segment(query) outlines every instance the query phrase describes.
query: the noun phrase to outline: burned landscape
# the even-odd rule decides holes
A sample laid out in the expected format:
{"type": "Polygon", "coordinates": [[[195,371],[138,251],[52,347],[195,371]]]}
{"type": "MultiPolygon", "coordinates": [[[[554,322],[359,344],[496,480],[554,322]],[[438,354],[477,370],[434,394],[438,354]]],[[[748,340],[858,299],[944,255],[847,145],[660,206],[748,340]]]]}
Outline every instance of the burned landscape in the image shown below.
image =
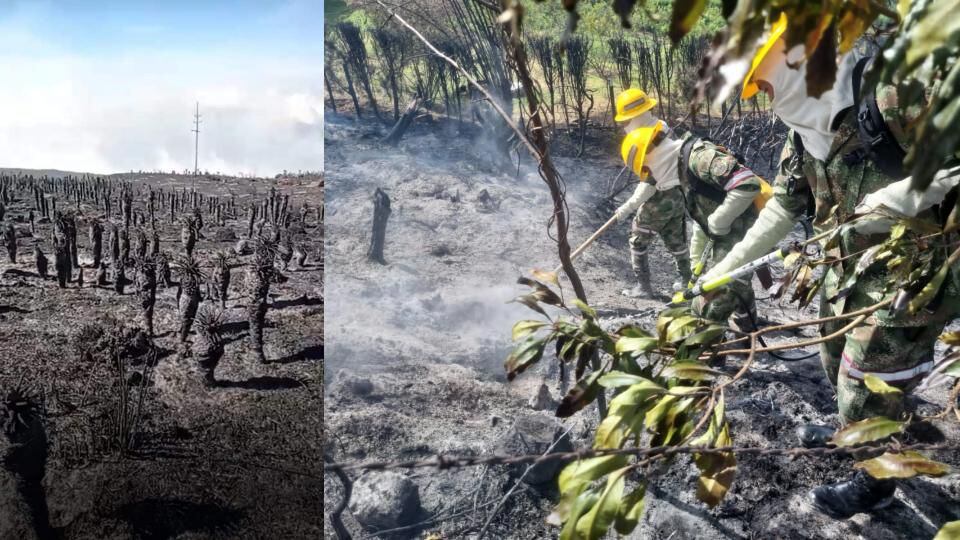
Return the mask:
{"type": "Polygon", "coordinates": [[[319,174],[293,174],[267,178],[141,173],[107,175],[7,169],[0,178],[5,247],[0,270],[0,380],[4,425],[0,538],[157,538],[320,537],[322,525],[318,504],[322,488],[318,449],[322,435],[323,281],[323,177],[319,174]]]}
{"type": "MultiPolygon", "coordinates": [[[[520,320],[543,319],[528,308],[538,293],[549,316],[561,314],[542,287],[558,263],[557,219],[568,218],[571,249],[598,229],[635,185],[618,160],[621,133],[610,119],[615,84],[622,89],[638,85],[659,98],[656,113],[673,129],[710,138],[737,153],[759,175],[772,180],[787,130],[761,100],[730,100],[713,109],[690,107],[696,68],[710,49],[702,35],[691,35],[671,48],[653,26],[592,41],[581,31],[559,45],[558,31],[525,34],[526,59],[510,46],[497,25],[484,2],[430,2],[430,15],[363,2],[366,30],[346,21],[327,29],[325,149],[329,235],[326,240],[330,354],[325,375],[325,536],[335,538],[557,538],[560,462],[508,464],[497,458],[591,450],[600,420],[596,401],[572,415],[560,411],[577,397],[571,361],[564,382],[560,340],[535,357],[540,361],[511,381],[511,327],[520,320]],[[523,145],[549,155],[559,179],[523,145]],[[500,120],[493,102],[512,118],[522,135],[500,120]],[[537,113],[527,107],[533,94],[538,101],[537,113]],[[550,189],[561,185],[561,205],[550,189]],[[468,73],[482,88],[466,83],[468,73]],[[459,465],[489,459],[492,464],[459,465]],[[522,79],[533,77],[534,91],[522,79]]],[[[807,496],[812,487],[848,478],[855,462],[848,454],[798,451],[797,428],[806,424],[839,425],[836,398],[813,346],[767,354],[731,356],[713,367],[728,384],[724,392],[725,416],[735,446],[762,450],[737,455],[735,479],[720,503],[710,507],[699,498],[697,459],[685,453],[647,466],[634,480],[647,489],[639,522],[626,538],[933,538],[944,524],[960,519],[960,481],[954,473],[899,481],[896,501],[881,512],[835,521],[816,511],[807,496]]],[[[628,324],[654,332],[675,280],[674,261],[659,239],[651,249],[652,284],[663,299],[630,299],[619,292],[633,284],[627,239],[629,223],[611,228],[574,262],[598,324],[609,333],[628,324]]],[[[911,424],[898,439],[904,444],[946,445],[924,454],[956,470],[960,463],[955,448],[960,428],[950,415],[911,424]]],[[[817,299],[798,307],[753,281],[764,326],[817,319],[817,299]]],[[[937,375],[909,398],[916,417],[934,417],[952,405],[952,379],[937,375]]],[[[772,346],[819,337],[815,326],[799,326],[764,336],[772,346]]],[[[561,276],[563,299],[569,307],[574,286],[561,276]]],[[[802,241],[811,234],[798,223],[789,238],[802,241]]],[[[778,280],[790,274],[778,263],[771,268],[778,280]]],[[[953,354],[940,344],[937,359],[953,354]]]]}
{"type": "MultiPolygon", "coordinates": [[[[453,125],[423,120],[397,149],[386,149],[376,142],[384,128],[328,115],[326,126],[328,300],[330,308],[325,420],[329,451],[338,461],[404,461],[447,456],[542,453],[560,433],[566,450],[589,448],[598,419],[593,406],[562,422],[552,417],[559,400],[557,371],[544,367],[507,383],[503,363],[510,351],[510,326],[518,320],[531,318],[526,307],[506,303],[524,290],[514,282],[533,268],[551,269],[557,262],[544,228],[550,209],[548,194],[529,164],[522,164],[520,177],[495,172],[470,155],[470,141],[450,136],[453,125]],[[391,196],[384,265],[366,260],[373,210],[373,192],[379,187],[391,196]]],[[[842,457],[745,456],[740,462],[734,487],[723,504],[712,510],[693,498],[696,470],[686,457],[664,470],[649,494],[643,521],[629,538],[931,538],[942,523],[960,518],[960,483],[955,476],[910,479],[886,515],[836,522],[815,512],[806,500],[807,490],[821,482],[843,478],[853,461],[842,457]]],[[[379,530],[401,527],[395,538],[475,538],[489,519],[486,538],[550,538],[558,530],[544,522],[557,500],[556,485],[549,473],[536,484],[518,480],[526,468],[501,465],[447,470],[432,468],[348,472],[354,483],[351,508],[367,519],[406,507],[418,511],[405,522],[362,527],[348,509],[342,517],[356,539],[379,530]],[[416,486],[418,504],[406,499],[416,486]]],[[[738,444],[772,447],[796,446],[795,428],[803,424],[837,422],[834,397],[816,356],[794,363],[765,356],[727,393],[727,410],[738,444]]],[[[663,302],[627,299],[618,293],[631,282],[625,226],[604,236],[578,262],[591,302],[609,328],[629,322],[652,328],[663,302]]],[[[558,166],[569,181],[567,196],[573,212],[571,237],[584,239],[605,220],[594,211],[604,201],[597,189],[619,170],[612,159],[557,158],[558,166]]],[[[760,315],[781,323],[812,317],[816,305],[801,311],[768,300],[760,302],[760,315]]],[[[673,261],[659,241],[655,245],[655,287],[669,289],[673,261]]],[[[940,386],[918,395],[917,406],[925,413],[937,412],[946,402],[948,387],[940,386]]],[[[343,491],[337,476],[326,473],[324,498],[327,515],[342,501],[343,491]]],[[[938,432],[917,435],[927,442],[960,437],[955,423],[938,432]]],[[[959,466],[956,453],[938,452],[935,458],[959,466]]],[[[811,329],[778,336],[778,340],[813,336],[811,329]]],[[[723,371],[732,375],[741,365],[732,361],[723,371]]],[[[596,141],[597,155],[610,151],[596,141]]],[[[755,283],[759,299],[769,296],[755,283]]],[[[335,537],[329,518],[325,534],[335,537]]]]}

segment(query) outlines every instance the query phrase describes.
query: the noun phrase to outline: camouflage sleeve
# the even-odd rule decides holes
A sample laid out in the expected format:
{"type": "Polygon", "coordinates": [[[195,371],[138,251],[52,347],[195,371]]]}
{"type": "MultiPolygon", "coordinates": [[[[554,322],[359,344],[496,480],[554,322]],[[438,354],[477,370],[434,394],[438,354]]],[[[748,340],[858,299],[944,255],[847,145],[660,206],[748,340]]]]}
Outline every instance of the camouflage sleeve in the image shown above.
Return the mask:
{"type": "Polygon", "coordinates": [[[776,176],[773,183],[774,197],[784,209],[794,216],[804,215],[808,203],[809,183],[802,169],[802,165],[795,160],[795,151],[793,143],[794,132],[792,130],[788,132],[780,158],[776,176]]]}
{"type": "Polygon", "coordinates": [[[905,107],[900,107],[898,92],[895,85],[879,85],[875,92],[877,106],[885,122],[896,139],[905,150],[909,150],[912,140],[906,131],[908,126],[915,125],[921,116],[931,96],[932,89],[927,89],[923,98],[905,107]]]}
{"type": "Polygon", "coordinates": [[[688,165],[690,171],[703,180],[711,183],[727,191],[735,189],[750,191],[759,191],[759,182],[751,170],[738,162],[737,158],[724,148],[701,140],[692,148],[688,165]]]}

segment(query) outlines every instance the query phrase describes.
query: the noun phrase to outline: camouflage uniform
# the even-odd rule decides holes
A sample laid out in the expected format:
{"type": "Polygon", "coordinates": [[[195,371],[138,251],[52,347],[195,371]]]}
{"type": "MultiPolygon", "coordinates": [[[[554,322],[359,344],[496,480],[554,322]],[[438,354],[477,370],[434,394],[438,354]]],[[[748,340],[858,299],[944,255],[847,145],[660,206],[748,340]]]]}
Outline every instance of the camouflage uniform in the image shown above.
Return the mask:
{"type": "Polygon", "coordinates": [[[679,187],[658,191],[638,209],[633,220],[629,240],[632,267],[638,278],[649,280],[648,250],[656,235],[660,236],[668,250],[674,257],[677,271],[685,285],[691,275],[686,230],[683,195],[679,187]]]}
{"type": "MultiPolygon", "coordinates": [[[[913,389],[929,371],[934,357],[934,344],[946,323],[957,314],[960,303],[960,289],[954,272],[946,284],[945,296],[932,312],[925,309],[913,316],[905,313],[895,315],[886,310],[877,311],[854,330],[821,345],[821,359],[824,370],[837,392],[839,412],[846,423],[876,416],[898,417],[903,411],[903,394],[893,399],[870,393],[863,381],[864,373],[871,373],[906,391],[913,389]]],[[[898,180],[884,174],[868,159],[856,160],[852,153],[860,149],[857,133],[856,114],[851,108],[843,118],[826,161],[821,161],[804,152],[801,157],[796,150],[791,131],[782,154],[778,174],[774,184],[774,195],[783,207],[796,216],[802,215],[812,199],[815,207],[814,227],[819,231],[828,230],[850,219],[856,207],[865,196],[898,180]]],[[[853,312],[895,295],[896,287],[887,287],[892,277],[884,261],[873,263],[853,284],[849,295],[832,302],[844,280],[857,265],[858,257],[851,257],[828,268],[820,299],[821,317],[853,312]]],[[[878,88],[877,103],[891,130],[901,140],[902,128],[919,114],[919,108],[901,111],[897,106],[895,88],[878,88]]],[[[888,238],[888,233],[866,235],[847,228],[838,246],[826,254],[833,256],[846,256],[882,242],[888,238]]],[[[820,335],[828,335],[850,323],[849,319],[823,325],[820,335]]],[[[939,228],[939,221],[931,209],[918,214],[917,219],[929,222],[939,228]]],[[[937,247],[933,262],[934,268],[939,268],[947,257],[946,249],[937,247]]],[[[921,234],[909,231],[905,235],[917,237],[921,234]]]]}
{"type": "MultiPolygon", "coordinates": [[[[706,262],[705,269],[722,260],[741,239],[756,219],[757,213],[752,206],[734,220],[728,233],[723,235],[712,235],[707,229],[707,219],[720,207],[721,203],[691,190],[689,174],[695,175],[703,182],[722,191],[741,190],[759,193],[760,183],[756,176],[723,147],[702,139],[693,143],[687,162],[683,164],[683,156],[681,152],[679,168],[686,173],[679,174],[687,211],[694,222],[694,227],[703,231],[714,243],[706,262]]],[[[736,280],[715,294],[697,298],[692,306],[699,316],[724,323],[738,309],[752,309],[755,302],[754,292],[749,278],[736,280]]],[[[694,136],[687,132],[682,139],[685,143],[694,136]]],[[[697,264],[698,260],[693,260],[692,264],[697,264]]]]}

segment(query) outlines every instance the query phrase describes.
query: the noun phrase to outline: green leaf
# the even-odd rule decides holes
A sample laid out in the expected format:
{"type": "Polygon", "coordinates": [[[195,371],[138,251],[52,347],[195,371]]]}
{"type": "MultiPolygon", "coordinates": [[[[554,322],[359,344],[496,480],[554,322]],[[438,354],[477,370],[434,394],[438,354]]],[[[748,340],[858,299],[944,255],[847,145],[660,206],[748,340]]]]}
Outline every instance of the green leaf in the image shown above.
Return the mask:
{"type": "Polygon", "coordinates": [[[860,462],[855,464],[855,468],[863,469],[873,477],[878,479],[899,478],[909,478],[919,475],[938,477],[947,474],[951,468],[946,464],[931,460],[915,451],[907,451],[902,453],[885,453],[878,457],[860,462]]]}
{"type": "Polygon", "coordinates": [[[596,311],[585,303],[579,299],[575,298],[572,301],[575,306],[580,310],[585,317],[592,319],[596,319],[597,315],[596,311]]]}
{"type": "Polygon", "coordinates": [[[658,346],[658,339],[650,337],[620,337],[615,344],[615,351],[618,353],[629,353],[634,354],[650,352],[658,346]]]}
{"type": "Polygon", "coordinates": [[[546,323],[532,320],[523,320],[514,324],[512,331],[512,341],[518,341],[537,331],[539,329],[547,325],[546,323]]]}
{"type": "Polygon", "coordinates": [[[720,397],[712,412],[710,422],[709,420],[707,431],[689,443],[693,446],[705,446],[712,447],[716,441],[716,439],[725,421],[725,399],[722,391],[720,397]]]}
{"type": "Polygon", "coordinates": [[[593,448],[596,449],[619,448],[623,440],[624,435],[624,431],[620,426],[624,419],[622,415],[612,412],[612,409],[600,423],[596,430],[593,448]]]}
{"type": "Polygon", "coordinates": [[[646,482],[642,484],[622,498],[619,506],[615,523],[615,530],[622,535],[628,535],[634,530],[643,514],[646,489],[646,482]]]}
{"type": "Polygon", "coordinates": [[[644,421],[644,425],[649,429],[655,429],[661,419],[665,417],[678,399],[678,396],[672,395],[664,395],[651,410],[646,413],[644,421]]]}
{"type": "Polygon", "coordinates": [[[706,329],[701,331],[688,337],[684,342],[685,345],[690,346],[701,345],[709,343],[713,341],[718,337],[722,336],[726,331],[726,327],[719,325],[711,325],[706,329]]]}
{"type": "Polygon", "coordinates": [[[864,382],[867,387],[872,393],[881,394],[892,394],[896,395],[903,394],[901,390],[888,384],[880,378],[872,374],[867,373],[864,378],[864,382]]]}
{"type": "Polygon", "coordinates": [[[664,393],[666,389],[650,381],[647,380],[633,385],[617,395],[610,401],[610,411],[620,410],[638,405],[646,404],[647,400],[652,396],[664,393]]]}
{"type": "Polygon", "coordinates": [[[883,439],[895,433],[901,432],[904,429],[905,423],[896,421],[883,417],[875,417],[852,423],[847,426],[836,433],[830,442],[834,445],[844,447],[883,439]]]}
{"type": "Polygon", "coordinates": [[[943,284],[949,272],[950,264],[944,264],[937,273],[923,288],[918,295],[911,300],[908,305],[908,311],[913,315],[932,301],[943,284]]]}
{"type": "Polygon", "coordinates": [[[687,315],[679,317],[670,322],[666,331],[666,340],[671,343],[676,343],[688,337],[694,332],[699,321],[697,317],[687,315]]]}
{"type": "Polygon", "coordinates": [[[641,337],[648,338],[655,338],[655,336],[644,329],[634,325],[625,325],[615,332],[616,335],[627,338],[637,338],[641,337]]]}
{"type": "Polygon", "coordinates": [[[960,540],[960,521],[953,521],[945,524],[937,533],[933,540],[960,540]]]}
{"type": "Polygon", "coordinates": [[[627,457],[623,455],[608,455],[575,461],[564,467],[558,478],[558,486],[561,493],[575,492],[597,479],[613,471],[624,467],[627,462],[627,457]]]}
{"type": "Polygon", "coordinates": [[[667,309],[663,311],[659,314],[656,326],[657,335],[664,339],[665,337],[667,327],[675,319],[682,316],[689,315],[691,312],[689,306],[684,306],[667,309]]]}
{"type": "Polygon", "coordinates": [[[611,474],[608,478],[605,488],[591,510],[578,519],[576,528],[578,533],[586,540],[598,540],[604,536],[617,515],[625,484],[624,476],[630,468],[626,467],[611,474]]]}
{"type": "Polygon", "coordinates": [[[599,378],[603,375],[603,371],[596,371],[578,382],[576,386],[565,395],[558,407],[555,414],[557,417],[564,418],[571,416],[578,411],[582,409],[596,398],[602,388],[599,384],[599,378]]]}
{"type": "Polygon", "coordinates": [[[647,383],[654,384],[646,378],[635,375],[633,375],[620,371],[610,371],[599,379],[600,385],[606,388],[616,388],[624,386],[628,386],[647,383]]]}
{"type": "Polygon", "coordinates": [[[667,367],[664,371],[665,376],[698,381],[710,379],[721,374],[703,364],[696,362],[677,362],[667,367]]]}
{"type": "Polygon", "coordinates": [[[590,489],[579,495],[574,501],[566,515],[564,525],[559,536],[560,540],[581,540],[582,537],[576,532],[576,525],[580,517],[592,507],[596,503],[599,498],[599,494],[597,490],[590,489]]]}
{"type": "Polygon", "coordinates": [[[531,335],[516,346],[506,361],[505,366],[508,381],[512,381],[515,377],[524,371],[530,366],[538,362],[542,357],[546,344],[547,340],[539,338],[535,335],[531,335]]]}

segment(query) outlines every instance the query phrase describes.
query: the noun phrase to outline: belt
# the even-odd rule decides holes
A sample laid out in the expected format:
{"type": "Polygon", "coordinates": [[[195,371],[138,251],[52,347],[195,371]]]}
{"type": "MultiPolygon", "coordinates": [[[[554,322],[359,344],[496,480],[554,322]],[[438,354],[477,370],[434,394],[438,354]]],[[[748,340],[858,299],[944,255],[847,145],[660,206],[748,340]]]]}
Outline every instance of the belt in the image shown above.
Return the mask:
{"type": "Polygon", "coordinates": [[[848,376],[862,381],[867,374],[873,375],[886,382],[908,380],[925,373],[931,371],[934,365],[934,361],[927,361],[908,369],[892,372],[865,372],[856,368],[847,354],[843,352],[842,357],[843,362],[847,368],[848,376]]]}

